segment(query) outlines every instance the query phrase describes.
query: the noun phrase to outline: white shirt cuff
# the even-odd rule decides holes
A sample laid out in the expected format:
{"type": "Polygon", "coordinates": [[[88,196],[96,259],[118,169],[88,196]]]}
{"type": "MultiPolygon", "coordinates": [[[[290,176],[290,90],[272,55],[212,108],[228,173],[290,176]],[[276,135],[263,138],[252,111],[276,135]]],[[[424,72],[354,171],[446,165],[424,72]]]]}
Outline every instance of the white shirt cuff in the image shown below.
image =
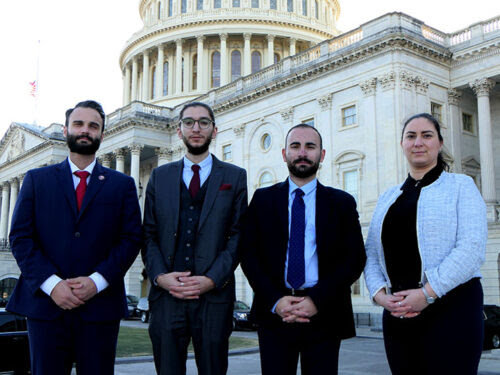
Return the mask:
{"type": "Polygon", "coordinates": [[[45,282],[41,284],[40,289],[44,292],[49,296],[50,296],[52,291],[57,284],[62,280],[61,278],[54,274],[55,275],[50,276],[45,282]]]}
{"type": "Polygon", "coordinates": [[[100,292],[109,286],[109,284],[106,280],[100,273],[96,272],[95,272],[89,276],[94,282],[96,286],[98,294],[100,292]]]}

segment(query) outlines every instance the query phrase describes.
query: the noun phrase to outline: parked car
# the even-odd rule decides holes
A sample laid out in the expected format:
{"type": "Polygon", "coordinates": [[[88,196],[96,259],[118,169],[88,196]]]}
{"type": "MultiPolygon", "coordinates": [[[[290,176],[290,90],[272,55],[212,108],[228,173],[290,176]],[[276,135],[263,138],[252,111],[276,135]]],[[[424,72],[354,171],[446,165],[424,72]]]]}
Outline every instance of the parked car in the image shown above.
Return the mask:
{"type": "Polygon", "coordinates": [[[128,312],[128,316],[129,320],[131,318],[137,317],[139,316],[137,312],[137,305],[139,301],[139,298],[133,295],[128,295],[126,296],[127,300],[128,312]]]}
{"type": "Polygon", "coordinates": [[[0,374],[4,373],[20,375],[31,374],[30,369],[30,354],[26,318],[6,311],[4,308],[0,308],[0,351],[1,355],[0,366],[0,374]]]}
{"type": "Polygon", "coordinates": [[[137,315],[141,320],[143,323],[147,323],[149,320],[149,304],[148,299],[147,297],[143,297],[138,300],[137,307],[136,306],[137,315]]]}
{"type": "Polygon", "coordinates": [[[495,305],[484,305],[483,316],[484,314],[484,337],[483,350],[492,349],[500,349],[500,307],[495,305]]]}
{"type": "Polygon", "coordinates": [[[250,307],[241,301],[234,301],[233,322],[233,330],[241,330],[246,329],[251,330],[256,329],[256,324],[248,319],[250,311],[250,307]]]}

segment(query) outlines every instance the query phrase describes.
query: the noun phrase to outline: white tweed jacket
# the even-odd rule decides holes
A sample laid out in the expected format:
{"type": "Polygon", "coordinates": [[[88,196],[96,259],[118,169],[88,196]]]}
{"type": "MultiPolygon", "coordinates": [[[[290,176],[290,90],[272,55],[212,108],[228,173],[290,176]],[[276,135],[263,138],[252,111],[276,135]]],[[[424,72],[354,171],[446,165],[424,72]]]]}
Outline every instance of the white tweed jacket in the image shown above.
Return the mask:
{"type": "MultiPolygon", "coordinates": [[[[422,284],[428,282],[439,297],[474,277],[481,277],[480,268],[484,261],[487,235],[486,205],[472,179],[465,175],[443,172],[437,180],[422,189],[417,205],[417,239],[422,265],[422,284]]],[[[391,188],[380,196],[372,218],[366,242],[367,261],[364,271],[366,283],[372,299],[380,289],[384,288],[390,294],[391,283],[387,273],[381,239],[383,221],[388,210],[402,192],[401,184],[391,188]]],[[[406,245],[402,243],[402,248],[406,245]]]]}

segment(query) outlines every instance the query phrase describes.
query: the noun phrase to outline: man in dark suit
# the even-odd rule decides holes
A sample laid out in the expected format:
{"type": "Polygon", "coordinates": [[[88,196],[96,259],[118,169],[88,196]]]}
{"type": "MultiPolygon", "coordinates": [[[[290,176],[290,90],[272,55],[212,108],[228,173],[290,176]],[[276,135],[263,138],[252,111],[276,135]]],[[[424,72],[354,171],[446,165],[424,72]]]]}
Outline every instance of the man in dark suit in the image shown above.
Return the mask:
{"type": "Polygon", "coordinates": [[[299,355],[303,375],[337,374],[340,340],[355,335],[350,292],[350,286],[361,274],[365,261],[365,254],[355,201],[352,196],[342,191],[321,185],[316,178],[316,172],[325,155],[320,134],[315,128],[305,124],[300,124],[291,128],[286,137],[286,145],[282,153],[289,170],[289,178],[284,182],[256,191],[247,212],[242,239],[242,267],[255,293],[251,315],[259,324],[258,332],[263,375],[296,374],[299,355]]]}
{"type": "Polygon", "coordinates": [[[220,161],[209,153],[209,144],[216,135],[217,130],[212,109],[204,103],[194,102],[184,106],[180,113],[180,122],[177,131],[187,148],[187,152],[183,159],[156,168],[152,173],[147,187],[144,218],[145,250],[144,259],[148,275],[152,283],[149,299],[151,316],[149,331],[152,342],[156,369],[159,374],[177,375],[186,373],[187,346],[192,338],[199,375],[222,375],[227,373],[228,340],[231,332],[233,304],[235,297],[234,271],[239,261],[237,251],[240,235],[240,219],[247,206],[246,172],[241,168],[220,161]]]}
{"type": "Polygon", "coordinates": [[[120,319],[127,315],[127,307],[123,277],[136,257],[141,243],[141,219],[134,179],[96,163],[95,155],[103,136],[105,117],[101,105],[93,101],[85,101],[68,110],[63,132],[70,150],[69,157],[59,164],[28,171],[24,179],[13,215],[9,244],[21,270],[21,275],[6,309],[28,317],[28,329],[31,355],[32,375],[69,375],[74,362],[80,375],[113,374],[116,346],[120,319]]]}

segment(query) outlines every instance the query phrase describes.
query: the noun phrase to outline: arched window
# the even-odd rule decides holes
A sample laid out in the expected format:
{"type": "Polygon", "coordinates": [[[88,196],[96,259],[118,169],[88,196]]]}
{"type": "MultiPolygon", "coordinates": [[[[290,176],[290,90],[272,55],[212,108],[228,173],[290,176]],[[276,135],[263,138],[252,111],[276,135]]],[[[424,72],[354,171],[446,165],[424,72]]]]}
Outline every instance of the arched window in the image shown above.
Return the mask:
{"type": "Polygon", "coordinates": [[[169,64],[168,62],[164,62],[163,67],[163,81],[162,90],[163,96],[166,96],[168,93],[168,80],[169,64]]]}
{"type": "Polygon", "coordinates": [[[214,0],[214,8],[221,8],[221,0],[214,0]]]}
{"type": "Polygon", "coordinates": [[[253,51],[251,55],[251,73],[254,73],[260,70],[261,68],[261,56],[260,52],[256,51],[253,51]]]}
{"type": "Polygon", "coordinates": [[[193,90],[197,90],[197,55],[196,53],[193,57],[192,64],[192,88],[193,90]]]}
{"type": "Polygon", "coordinates": [[[267,172],[263,172],[265,173],[262,173],[259,179],[259,185],[258,185],[260,188],[270,186],[274,183],[274,179],[271,173],[267,172]]]}
{"type": "MultiPolygon", "coordinates": [[[[251,0],[251,7],[254,8],[259,8],[259,0],[251,0]]],[[[272,3],[273,0],[271,0],[272,3]]],[[[273,1],[276,2],[276,0],[273,1]]]]}
{"type": "Polygon", "coordinates": [[[197,0],[197,10],[203,10],[203,0],[197,0]]]}
{"type": "Polygon", "coordinates": [[[211,87],[220,87],[220,52],[216,51],[212,54],[212,78],[211,87]]]}
{"type": "Polygon", "coordinates": [[[161,4],[160,0],[157,4],[157,19],[160,20],[161,18],[161,4]]]}
{"type": "Polygon", "coordinates": [[[278,10],[277,9],[277,0],[270,0],[270,9],[278,10]]]}
{"type": "Polygon", "coordinates": [[[307,16],[307,0],[302,0],[302,14],[305,16],[307,16]]]}
{"type": "Polygon", "coordinates": [[[241,55],[240,51],[236,50],[233,50],[231,54],[231,80],[233,81],[241,77],[241,55]]]}
{"type": "Polygon", "coordinates": [[[153,100],[155,98],[156,90],[156,67],[155,65],[152,69],[151,78],[151,91],[150,96],[153,100]]]}
{"type": "Polygon", "coordinates": [[[293,0],[287,0],[287,11],[289,12],[293,12],[293,0]]]}
{"type": "Polygon", "coordinates": [[[181,0],[181,13],[186,13],[187,9],[187,0],[181,0]]]}
{"type": "Polygon", "coordinates": [[[173,4],[173,0],[168,0],[168,16],[171,17],[172,15],[173,4]]]}
{"type": "Polygon", "coordinates": [[[240,0],[232,0],[233,7],[240,7],[240,0]]]}
{"type": "Polygon", "coordinates": [[[274,64],[277,64],[280,60],[280,55],[278,53],[274,53],[274,64]]]}

